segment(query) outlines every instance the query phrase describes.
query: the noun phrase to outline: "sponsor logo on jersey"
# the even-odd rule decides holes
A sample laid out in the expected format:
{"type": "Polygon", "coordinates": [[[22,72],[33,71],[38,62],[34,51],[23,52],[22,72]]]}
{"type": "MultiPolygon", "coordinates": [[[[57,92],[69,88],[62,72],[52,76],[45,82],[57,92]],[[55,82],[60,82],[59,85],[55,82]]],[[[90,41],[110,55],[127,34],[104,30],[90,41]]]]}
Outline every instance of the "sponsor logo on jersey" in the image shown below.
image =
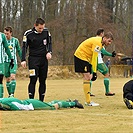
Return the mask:
{"type": "Polygon", "coordinates": [[[23,36],[23,42],[26,42],[27,40],[26,36],[23,36]]]}
{"type": "Polygon", "coordinates": [[[47,44],[47,40],[45,38],[43,41],[44,46],[45,45],[47,44]]]}
{"type": "Polygon", "coordinates": [[[50,32],[49,31],[49,36],[51,36],[50,32]]]}
{"type": "Polygon", "coordinates": [[[11,45],[7,47],[9,47],[9,49],[13,49],[13,47],[11,45]]]}
{"type": "Polygon", "coordinates": [[[100,47],[98,46],[96,46],[94,51],[97,52],[101,51],[100,50],[100,47]]]}
{"type": "Polygon", "coordinates": [[[84,71],[87,72],[87,66],[85,66],[84,71]]]}

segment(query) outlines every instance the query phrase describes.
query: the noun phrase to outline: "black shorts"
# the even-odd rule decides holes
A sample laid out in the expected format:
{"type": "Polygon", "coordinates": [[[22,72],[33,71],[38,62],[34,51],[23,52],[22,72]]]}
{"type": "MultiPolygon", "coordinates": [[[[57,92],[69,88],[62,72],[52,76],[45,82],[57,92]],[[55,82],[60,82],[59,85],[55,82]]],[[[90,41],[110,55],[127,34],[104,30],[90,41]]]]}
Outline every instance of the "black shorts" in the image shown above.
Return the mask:
{"type": "Polygon", "coordinates": [[[30,73],[30,77],[33,76],[40,77],[46,79],[47,78],[48,66],[48,61],[45,56],[43,57],[39,57],[29,56],[28,59],[28,64],[30,73]]]}
{"type": "Polygon", "coordinates": [[[90,72],[91,74],[92,70],[92,65],[88,62],[80,59],[75,56],[74,57],[74,62],[75,72],[82,73],[86,73],[90,72]]]}

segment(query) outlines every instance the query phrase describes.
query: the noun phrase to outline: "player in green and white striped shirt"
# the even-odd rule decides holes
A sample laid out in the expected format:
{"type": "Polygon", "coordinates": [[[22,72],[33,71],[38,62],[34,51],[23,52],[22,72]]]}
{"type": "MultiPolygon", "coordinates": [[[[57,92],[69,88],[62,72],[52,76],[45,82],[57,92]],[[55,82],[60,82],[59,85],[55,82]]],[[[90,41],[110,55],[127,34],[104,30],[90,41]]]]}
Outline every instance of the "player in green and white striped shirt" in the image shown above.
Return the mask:
{"type": "Polygon", "coordinates": [[[6,81],[6,85],[8,92],[9,96],[14,96],[15,89],[16,87],[16,74],[18,66],[17,65],[17,58],[16,54],[18,53],[18,54],[21,60],[21,54],[22,54],[19,42],[17,38],[13,37],[12,36],[12,27],[8,26],[9,27],[5,27],[4,32],[6,36],[10,51],[12,56],[14,60],[14,66],[12,70],[9,66],[10,64],[10,60],[6,53],[5,54],[4,58],[5,64],[5,73],[6,81]]]}
{"type": "Polygon", "coordinates": [[[6,38],[4,34],[0,32],[0,98],[4,97],[3,96],[3,84],[4,70],[4,53],[5,51],[8,56],[9,58],[9,65],[12,69],[14,65],[10,50],[9,49],[8,44],[6,38]]]}
{"type": "Polygon", "coordinates": [[[16,111],[21,110],[54,110],[62,108],[75,108],[84,109],[83,105],[77,100],[76,99],[72,101],[73,100],[56,100],[49,102],[43,102],[39,100],[35,99],[31,99],[21,100],[18,99],[13,97],[8,97],[10,98],[0,98],[0,110],[11,110],[15,111],[18,110],[16,111]]]}

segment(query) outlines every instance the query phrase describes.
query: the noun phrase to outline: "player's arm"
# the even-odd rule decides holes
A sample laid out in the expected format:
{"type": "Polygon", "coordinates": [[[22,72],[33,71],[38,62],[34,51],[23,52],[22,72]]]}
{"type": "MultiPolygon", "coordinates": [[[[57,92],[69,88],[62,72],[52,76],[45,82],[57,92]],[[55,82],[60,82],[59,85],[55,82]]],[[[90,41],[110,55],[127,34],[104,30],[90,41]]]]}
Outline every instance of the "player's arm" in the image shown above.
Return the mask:
{"type": "Polygon", "coordinates": [[[47,47],[47,56],[46,54],[47,59],[51,59],[52,55],[52,38],[50,32],[48,30],[47,42],[48,40],[47,47]]]}
{"type": "Polygon", "coordinates": [[[111,53],[107,51],[103,48],[102,47],[101,52],[103,55],[115,57],[116,56],[116,52],[114,51],[111,53]]]}
{"type": "Polygon", "coordinates": [[[26,54],[28,46],[27,40],[27,36],[26,31],[23,37],[23,41],[22,52],[21,64],[23,68],[26,68],[26,54]]]}
{"type": "Polygon", "coordinates": [[[9,59],[12,59],[12,56],[10,50],[8,46],[9,46],[7,42],[6,38],[4,34],[2,34],[3,45],[5,49],[6,54],[8,55],[9,59]]]}
{"type": "Polygon", "coordinates": [[[18,54],[20,58],[21,60],[22,58],[22,51],[20,47],[20,44],[18,39],[16,39],[16,49],[18,54]]]}
{"type": "Polygon", "coordinates": [[[92,58],[91,63],[93,72],[96,73],[97,69],[97,61],[98,53],[100,50],[100,46],[96,45],[98,46],[93,46],[92,49],[93,55],[92,53],[92,58]]]}
{"type": "Polygon", "coordinates": [[[102,54],[108,56],[112,56],[112,53],[111,53],[107,51],[103,48],[102,47],[101,52],[102,54]]]}
{"type": "Polygon", "coordinates": [[[23,40],[22,53],[22,60],[20,61],[26,61],[26,54],[28,46],[27,39],[27,37],[24,33],[23,40]]]}

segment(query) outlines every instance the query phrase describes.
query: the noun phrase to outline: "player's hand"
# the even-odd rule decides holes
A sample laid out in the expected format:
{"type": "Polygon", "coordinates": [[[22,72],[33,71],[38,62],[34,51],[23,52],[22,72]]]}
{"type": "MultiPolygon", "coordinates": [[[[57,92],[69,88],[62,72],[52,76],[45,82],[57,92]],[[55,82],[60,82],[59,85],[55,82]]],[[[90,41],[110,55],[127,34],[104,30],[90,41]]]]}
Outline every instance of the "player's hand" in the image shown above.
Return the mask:
{"type": "Polygon", "coordinates": [[[116,56],[116,52],[114,50],[112,53],[112,57],[115,57],[116,56]]]}
{"type": "Polygon", "coordinates": [[[14,59],[11,59],[11,61],[9,67],[12,69],[14,66],[14,59]]]}
{"type": "Polygon", "coordinates": [[[97,75],[94,71],[93,74],[91,81],[95,81],[97,79],[97,75]]]}
{"type": "Polygon", "coordinates": [[[52,55],[49,51],[46,55],[47,60],[51,59],[52,57],[52,55]]]}
{"type": "Polygon", "coordinates": [[[21,64],[22,67],[25,68],[26,68],[26,61],[22,61],[21,64]]]}

